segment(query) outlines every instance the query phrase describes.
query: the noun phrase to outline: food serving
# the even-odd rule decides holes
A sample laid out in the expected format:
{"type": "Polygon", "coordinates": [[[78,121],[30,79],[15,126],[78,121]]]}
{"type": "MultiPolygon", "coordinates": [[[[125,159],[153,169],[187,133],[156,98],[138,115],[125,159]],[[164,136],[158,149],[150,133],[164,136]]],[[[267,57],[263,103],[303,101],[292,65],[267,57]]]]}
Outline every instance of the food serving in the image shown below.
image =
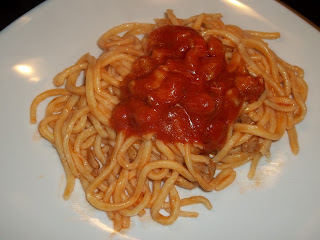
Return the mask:
{"type": "Polygon", "coordinates": [[[280,139],[287,133],[293,154],[298,154],[299,148],[295,126],[304,119],[307,109],[305,104],[308,91],[303,70],[286,62],[277,56],[263,39],[277,39],[281,34],[243,30],[238,26],[224,24],[221,14],[210,14],[204,13],[185,19],[178,19],[171,10],[167,10],[165,18],[155,19],[155,23],[128,23],[117,26],[104,33],[98,40],[98,45],[103,51],[98,58],[86,53],[75,64],[56,75],[53,81],[56,88],[45,91],[36,97],[31,106],[30,117],[31,123],[37,123],[36,110],[40,102],[51,97],[46,109],[45,116],[39,123],[39,132],[56,148],[65,171],[67,182],[63,198],[68,199],[72,193],[76,179],[80,180],[88,201],[94,207],[106,212],[113,223],[116,231],[129,228],[131,216],[142,216],[149,210],[153,220],[164,225],[172,224],[179,217],[197,217],[198,213],[183,210],[183,206],[201,203],[211,210],[212,204],[204,196],[179,197],[179,188],[191,189],[199,187],[205,191],[219,191],[230,185],[236,178],[236,168],[250,163],[248,178],[253,179],[258,164],[262,157],[270,157],[271,143],[280,139]]]}

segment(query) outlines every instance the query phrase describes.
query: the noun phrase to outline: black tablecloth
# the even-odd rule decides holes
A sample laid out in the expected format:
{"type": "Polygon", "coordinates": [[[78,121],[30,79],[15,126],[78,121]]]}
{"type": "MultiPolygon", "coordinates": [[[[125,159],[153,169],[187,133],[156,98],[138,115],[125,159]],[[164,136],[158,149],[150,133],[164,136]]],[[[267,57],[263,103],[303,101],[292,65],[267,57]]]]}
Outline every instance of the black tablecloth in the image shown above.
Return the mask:
{"type": "MultiPolygon", "coordinates": [[[[45,0],[9,0],[1,4],[0,23],[0,31],[11,23],[16,19],[36,6],[45,0]]],[[[320,25],[320,21],[318,9],[318,2],[315,0],[281,0],[277,1],[285,5],[289,8],[297,13],[304,18],[309,22],[319,29],[320,25]]]]}

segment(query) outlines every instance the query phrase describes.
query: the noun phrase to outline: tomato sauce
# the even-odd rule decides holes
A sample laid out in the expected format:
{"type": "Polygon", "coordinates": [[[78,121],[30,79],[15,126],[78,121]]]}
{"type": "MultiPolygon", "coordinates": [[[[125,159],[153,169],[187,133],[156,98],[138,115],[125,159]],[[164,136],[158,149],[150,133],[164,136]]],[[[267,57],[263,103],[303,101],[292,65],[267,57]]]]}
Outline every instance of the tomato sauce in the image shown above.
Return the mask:
{"type": "Polygon", "coordinates": [[[127,135],[143,135],[152,132],[156,134],[157,138],[165,142],[190,142],[202,144],[205,152],[219,150],[225,143],[230,125],[234,123],[244,102],[252,102],[257,100],[264,90],[263,77],[254,77],[242,71],[228,71],[224,47],[220,39],[212,37],[207,42],[193,28],[178,26],[162,26],[151,32],[148,39],[146,55],[138,58],[133,64],[131,72],[125,77],[121,90],[120,103],[114,108],[111,120],[112,127],[118,131],[125,131],[127,135]]]}

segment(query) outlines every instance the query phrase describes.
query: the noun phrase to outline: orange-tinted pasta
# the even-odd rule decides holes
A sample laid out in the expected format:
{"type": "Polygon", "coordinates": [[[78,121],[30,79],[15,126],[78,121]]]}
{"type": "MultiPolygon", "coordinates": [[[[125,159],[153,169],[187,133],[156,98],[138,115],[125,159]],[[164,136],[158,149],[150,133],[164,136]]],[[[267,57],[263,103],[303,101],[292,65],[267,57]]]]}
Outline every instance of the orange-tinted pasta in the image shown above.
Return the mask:
{"type": "Polygon", "coordinates": [[[287,131],[293,153],[297,154],[299,150],[295,125],[302,121],[307,111],[305,103],[309,89],[303,77],[303,70],[296,66],[292,66],[281,59],[271,50],[263,39],[274,39],[280,37],[279,33],[267,33],[243,30],[237,26],[223,24],[221,14],[208,14],[204,13],[185,19],[177,19],[172,10],[168,10],[166,18],[156,20],[153,24],[137,23],[128,23],[113,28],[102,35],[98,41],[98,45],[104,52],[97,58],[86,53],[72,66],[57,74],[53,82],[57,88],[46,91],[35,98],[31,106],[30,115],[31,123],[36,123],[36,111],[39,103],[49,97],[54,97],[47,107],[45,117],[39,122],[39,131],[43,137],[50,141],[57,150],[66,174],[67,183],[64,194],[65,199],[69,198],[73,190],[76,177],[80,180],[89,202],[96,208],[107,212],[108,217],[114,222],[114,228],[117,232],[130,226],[130,216],[138,215],[143,216],[149,208],[153,220],[165,225],[172,224],[179,217],[197,217],[198,213],[182,211],[183,206],[200,203],[211,209],[212,205],[206,198],[199,196],[181,199],[176,186],[188,189],[200,187],[206,191],[221,190],[230,185],[236,177],[236,168],[250,162],[251,166],[248,176],[252,180],[259,161],[264,156],[269,156],[272,142],[279,140],[287,131]],[[119,87],[124,77],[130,72],[131,66],[136,58],[145,54],[146,39],[152,30],[163,25],[177,25],[188,26],[195,29],[206,39],[212,36],[219,38],[222,42],[226,51],[225,56],[230,71],[240,65],[244,65],[249,73],[255,76],[262,75],[265,82],[265,91],[256,102],[243,105],[237,120],[229,131],[227,141],[221,150],[204,155],[199,153],[200,145],[189,143],[164,143],[151,133],[141,137],[135,136],[127,136],[122,132],[116,132],[110,125],[109,121],[114,107],[119,101],[119,87]],[[83,84],[79,84],[80,73],[84,73],[85,79],[83,84]],[[166,216],[160,213],[162,208],[170,215],[166,216]]]}

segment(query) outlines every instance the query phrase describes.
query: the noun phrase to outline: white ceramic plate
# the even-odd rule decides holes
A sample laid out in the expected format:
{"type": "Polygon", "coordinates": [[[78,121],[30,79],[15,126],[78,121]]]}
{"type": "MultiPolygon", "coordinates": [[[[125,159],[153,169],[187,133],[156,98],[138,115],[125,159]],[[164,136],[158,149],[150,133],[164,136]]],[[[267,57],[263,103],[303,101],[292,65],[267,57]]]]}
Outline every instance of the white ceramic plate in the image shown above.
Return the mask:
{"type": "MultiPolygon", "coordinates": [[[[55,0],[46,2],[22,17],[0,33],[0,72],[1,76],[0,101],[0,133],[1,149],[0,182],[1,189],[0,206],[0,239],[7,239],[155,239],[320,239],[320,163],[318,154],[320,129],[318,124],[320,115],[319,75],[320,37],[319,32],[281,5],[274,1],[227,0],[223,1],[203,0],[190,1],[176,0],[119,0],[115,1],[97,0],[92,1],[80,0],[55,0]],[[239,169],[237,181],[225,191],[204,193],[197,189],[193,194],[204,194],[213,204],[213,210],[209,211],[200,205],[190,208],[201,213],[197,219],[180,219],[171,226],[164,226],[154,223],[149,216],[132,219],[131,228],[123,234],[112,234],[112,224],[105,214],[91,207],[86,201],[79,182],[69,202],[62,199],[65,181],[64,173],[55,149],[37,133],[37,126],[29,124],[29,107],[32,100],[38,93],[52,87],[52,79],[56,73],[73,64],[82,54],[89,52],[98,57],[100,52],[95,42],[103,32],[115,25],[131,21],[151,22],[153,18],[162,17],[167,8],[172,8],[179,17],[186,17],[203,12],[223,12],[225,22],[239,25],[243,28],[264,31],[279,31],[282,35],[281,39],[270,42],[270,46],[282,58],[305,69],[305,77],[309,85],[308,114],[305,121],[297,126],[301,148],[300,154],[296,157],[291,154],[286,137],[272,146],[271,162],[264,161],[260,163],[256,178],[250,182],[246,177],[248,166],[239,169]]],[[[39,116],[43,114],[41,106],[39,116]]],[[[182,192],[187,195],[192,193],[182,192]]]]}

